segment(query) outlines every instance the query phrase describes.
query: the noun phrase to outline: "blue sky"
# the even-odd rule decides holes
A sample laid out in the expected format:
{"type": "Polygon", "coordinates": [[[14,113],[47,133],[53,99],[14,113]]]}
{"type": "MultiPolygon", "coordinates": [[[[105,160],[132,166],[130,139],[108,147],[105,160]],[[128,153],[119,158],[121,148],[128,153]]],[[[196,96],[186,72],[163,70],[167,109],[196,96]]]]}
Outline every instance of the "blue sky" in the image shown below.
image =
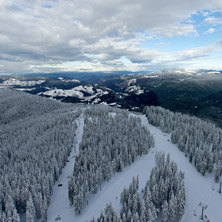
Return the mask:
{"type": "Polygon", "coordinates": [[[113,71],[117,70],[142,71],[148,71],[166,69],[209,69],[222,70],[222,0],[157,0],[153,1],[149,0],[130,1],[126,0],[39,0],[0,0],[0,73],[54,72],[61,71],[113,71]]]}

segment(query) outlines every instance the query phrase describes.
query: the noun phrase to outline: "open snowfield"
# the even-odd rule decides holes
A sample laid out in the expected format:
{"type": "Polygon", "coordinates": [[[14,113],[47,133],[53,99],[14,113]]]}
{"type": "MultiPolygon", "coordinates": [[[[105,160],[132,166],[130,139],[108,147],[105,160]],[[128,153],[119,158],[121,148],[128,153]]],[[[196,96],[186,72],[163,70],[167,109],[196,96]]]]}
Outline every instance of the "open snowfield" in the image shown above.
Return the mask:
{"type": "Polygon", "coordinates": [[[78,126],[73,150],[69,158],[70,161],[63,170],[58,182],[54,185],[53,193],[48,211],[48,222],[54,222],[58,215],[62,218],[60,221],[69,222],[84,222],[89,221],[93,217],[97,218],[106,205],[106,204],[111,202],[116,211],[120,212],[120,195],[124,187],[128,187],[129,183],[132,181],[132,177],[139,175],[140,189],[144,188],[146,182],[149,178],[150,171],[155,164],[155,152],[159,151],[163,151],[167,154],[170,153],[171,157],[177,164],[179,169],[185,172],[186,205],[185,213],[181,221],[184,222],[194,222],[201,221],[199,217],[201,213],[201,207],[197,205],[201,202],[208,206],[203,214],[207,215],[211,222],[220,222],[222,217],[222,212],[221,208],[222,204],[222,195],[216,191],[219,187],[219,185],[214,183],[213,177],[211,175],[207,175],[204,177],[192,166],[182,152],[175,145],[170,142],[170,135],[165,134],[158,129],[149,124],[148,121],[144,115],[140,115],[143,123],[152,133],[155,139],[155,148],[150,150],[149,154],[139,158],[129,167],[125,168],[123,172],[113,175],[111,181],[109,183],[105,182],[102,185],[102,190],[90,197],[89,202],[83,209],[80,216],[74,216],[74,208],[69,206],[68,191],[68,181],[67,177],[72,174],[75,158],[72,157],[75,155],[75,148],[78,153],[79,144],[81,141],[84,121],[82,116],[77,120],[78,126]],[[63,184],[63,187],[58,187],[59,182],[63,184]],[[194,216],[194,209],[195,211],[197,216],[194,216]],[[212,187],[216,188],[213,191],[212,187]]]}

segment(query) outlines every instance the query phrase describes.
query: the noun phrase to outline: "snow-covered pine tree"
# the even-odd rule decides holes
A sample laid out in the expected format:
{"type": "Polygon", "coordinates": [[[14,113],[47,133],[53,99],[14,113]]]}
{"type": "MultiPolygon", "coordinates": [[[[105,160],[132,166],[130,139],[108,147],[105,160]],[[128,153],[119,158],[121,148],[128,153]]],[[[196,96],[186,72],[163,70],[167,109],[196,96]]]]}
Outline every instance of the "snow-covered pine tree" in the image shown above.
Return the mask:
{"type": "Polygon", "coordinates": [[[179,149],[184,152],[186,157],[188,157],[190,162],[194,164],[198,171],[204,176],[208,171],[210,173],[215,172],[215,180],[217,183],[220,173],[220,164],[219,160],[222,161],[222,129],[217,127],[213,124],[209,122],[206,122],[196,117],[191,116],[179,113],[175,113],[161,107],[155,107],[151,106],[149,107],[145,107],[144,111],[149,121],[152,125],[160,127],[164,132],[171,133],[171,141],[176,144],[178,144],[179,149]],[[216,170],[214,172],[214,165],[216,166],[216,170]]]}
{"type": "MultiPolygon", "coordinates": [[[[135,116],[129,115],[128,111],[118,110],[116,111],[115,115],[112,115],[107,107],[97,106],[86,110],[84,114],[85,119],[84,132],[79,148],[79,155],[76,156],[73,176],[69,182],[69,194],[70,204],[72,205],[76,199],[74,196],[78,196],[82,191],[84,199],[82,208],[86,202],[87,204],[88,194],[92,193],[92,194],[96,193],[101,189],[101,185],[104,180],[109,181],[113,173],[121,172],[123,168],[134,162],[137,157],[148,153],[149,149],[154,145],[154,140],[147,128],[143,127],[140,118],[135,116]],[[80,191],[79,183],[84,190],[80,191]],[[87,182],[88,186],[85,185],[87,182]]],[[[138,179],[136,185],[138,188],[138,179]]],[[[75,211],[79,213],[79,210],[75,211]]],[[[126,217],[127,213],[125,213],[126,217]]]]}
{"type": "Polygon", "coordinates": [[[73,143],[74,133],[77,127],[75,121],[80,114],[74,106],[69,104],[65,104],[47,99],[8,89],[0,89],[0,130],[1,134],[0,139],[0,200],[7,200],[1,202],[0,207],[0,214],[3,219],[0,221],[11,221],[12,215],[15,221],[20,221],[19,214],[27,212],[27,220],[32,221],[31,211],[35,212],[36,220],[46,221],[46,211],[49,203],[53,185],[66,163],[67,158],[71,150],[73,143]],[[31,195],[32,201],[28,199],[31,195]],[[35,206],[32,209],[31,205],[35,206]]]}
{"type": "Polygon", "coordinates": [[[34,222],[36,217],[35,207],[33,201],[31,194],[30,194],[26,204],[26,222],[34,222]]]}

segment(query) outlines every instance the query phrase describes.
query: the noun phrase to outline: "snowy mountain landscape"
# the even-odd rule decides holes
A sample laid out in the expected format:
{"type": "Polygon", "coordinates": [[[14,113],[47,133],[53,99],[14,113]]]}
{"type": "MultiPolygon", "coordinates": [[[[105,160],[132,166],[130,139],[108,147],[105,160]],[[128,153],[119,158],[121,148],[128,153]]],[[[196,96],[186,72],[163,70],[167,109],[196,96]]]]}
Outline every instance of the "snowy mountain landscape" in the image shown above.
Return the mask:
{"type": "Polygon", "coordinates": [[[73,103],[96,104],[107,104],[113,107],[142,112],[145,106],[156,105],[163,107],[175,112],[180,112],[196,116],[206,120],[212,121],[217,125],[222,127],[221,97],[222,95],[222,73],[210,70],[202,70],[190,72],[189,71],[164,71],[166,72],[124,73],[119,72],[107,73],[83,73],[73,72],[48,74],[24,75],[6,75],[0,76],[0,88],[12,88],[21,91],[40,96],[58,100],[64,102],[73,103]]]}
{"type": "Polygon", "coordinates": [[[0,222],[222,222],[222,0],[142,0],[136,1],[118,0],[0,0],[0,222]]]}
{"type": "Polygon", "coordinates": [[[1,116],[1,156],[0,193],[1,197],[0,214],[1,221],[71,221],[146,221],[191,222],[200,221],[203,216],[203,221],[220,221],[222,214],[220,207],[222,203],[222,195],[220,191],[220,180],[222,172],[222,159],[221,150],[222,130],[211,123],[204,122],[198,118],[171,112],[162,108],[154,107],[148,107],[144,110],[144,114],[126,111],[104,105],[78,105],[62,103],[9,89],[0,89],[1,116]],[[21,108],[25,106],[26,112],[21,108]]]}

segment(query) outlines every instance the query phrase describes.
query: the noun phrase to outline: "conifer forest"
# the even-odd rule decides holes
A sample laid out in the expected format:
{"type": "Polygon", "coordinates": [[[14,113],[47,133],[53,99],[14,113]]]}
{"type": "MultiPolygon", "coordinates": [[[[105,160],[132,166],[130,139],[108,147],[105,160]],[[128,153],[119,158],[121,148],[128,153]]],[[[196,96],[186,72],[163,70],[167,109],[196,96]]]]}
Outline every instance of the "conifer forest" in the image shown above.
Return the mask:
{"type": "Polygon", "coordinates": [[[212,218],[217,218],[220,213],[214,206],[222,203],[221,189],[222,161],[222,130],[211,123],[192,116],[172,112],[164,108],[151,106],[144,108],[144,114],[111,107],[104,105],[89,105],[65,103],[9,89],[0,89],[0,222],[51,222],[55,221],[100,222],[175,222],[194,221],[200,217],[204,222],[212,218]]]}

